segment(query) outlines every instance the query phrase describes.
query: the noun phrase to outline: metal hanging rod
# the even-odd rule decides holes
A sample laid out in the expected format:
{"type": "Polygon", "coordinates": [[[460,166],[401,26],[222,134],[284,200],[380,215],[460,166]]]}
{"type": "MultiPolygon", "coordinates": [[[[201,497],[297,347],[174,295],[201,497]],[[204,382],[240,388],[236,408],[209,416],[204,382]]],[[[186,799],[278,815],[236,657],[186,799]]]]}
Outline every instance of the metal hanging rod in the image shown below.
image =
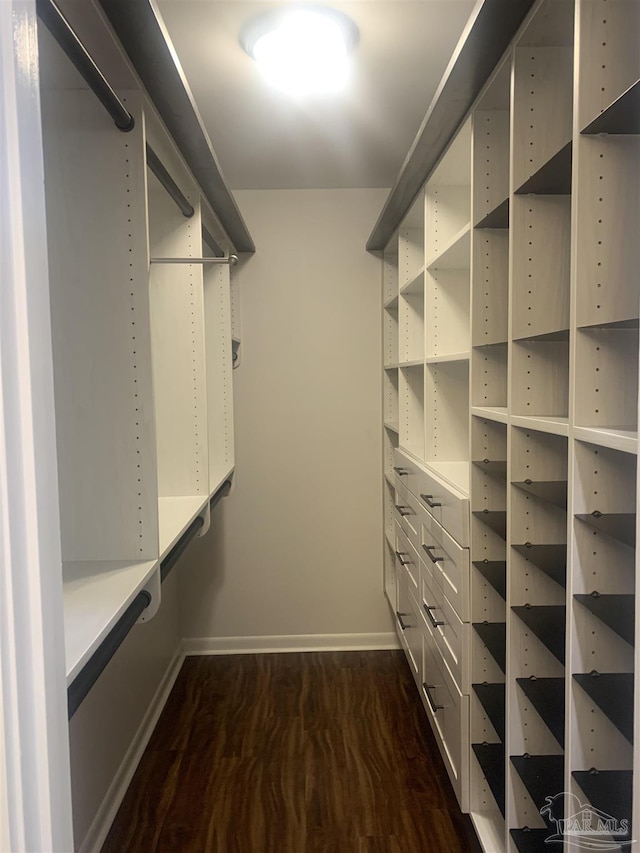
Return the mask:
{"type": "Polygon", "coordinates": [[[137,594],[118,621],[70,685],[67,692],[68,700],[68,719],[70,720],[100,676],[115,653],[138,620],[141,614],[151,602],[151,595],[148,591],[144,590],[137,594]]]}
{"type": "Polygon", "coordinates": [[[135,124],[134,119],[100,70],[64,15],[53,0],[36,0],[36,7],[38,16],[105,108],[112,118],[117,128],[125,133],[131,131],[135,124]]]}
{"type": "Polygon", "coordinates": [[[232,254],[227,257],[202,257],[166,258],[154,257],[150,258],[150,263],[167,264],[199,264],[203,265],[210,264],[228,264],[234,267],[238,262],[238,257],[232,254]]]}
{"type": "Polygon", "coordinates": [[[189,218],[194,215],[194,209],[151,147],[147,142],[146,151],[147,165],[179,208],[185,217],[189,218]]]}

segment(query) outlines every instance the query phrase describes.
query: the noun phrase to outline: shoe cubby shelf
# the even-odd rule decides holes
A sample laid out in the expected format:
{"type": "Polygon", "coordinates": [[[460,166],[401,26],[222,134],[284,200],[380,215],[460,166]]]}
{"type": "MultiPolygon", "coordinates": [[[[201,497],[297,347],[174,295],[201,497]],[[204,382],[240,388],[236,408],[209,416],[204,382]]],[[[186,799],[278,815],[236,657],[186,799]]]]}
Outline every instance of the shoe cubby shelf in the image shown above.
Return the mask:
{"type": "Polygon", "coordinates": [[[564,748],[565,730],[565,678],[540,678],[531,676],[527,678],[516,678],[516,683],[533,706],[560,746],[564,748]]]}
{"type": "MultiPolygon", "coordinates": [[[[538,0],[415,200],[397,243],[400,270],[403,253],[414,258],[400,277],[398,304],[398,377],[399,445],[469,497],[468,610],[469,775],[471,815],[486,853],[546,850],[558,802],[543,816],[546,799],[567,790],[567,800],[640,821],[640,799],[632,800],[632,771],[640,773],[640,754],[632,742],[640,711],[634,698],[637,651],[637,471],[640,367],[640,241],[635,234],[640,217],[640,4],[635,0],[538,0]]],[[[393,381],[385,379],[385,407],[393,401],[393,381]]],[[[387,300],[395,292],[384,285],[387,300]]]]}

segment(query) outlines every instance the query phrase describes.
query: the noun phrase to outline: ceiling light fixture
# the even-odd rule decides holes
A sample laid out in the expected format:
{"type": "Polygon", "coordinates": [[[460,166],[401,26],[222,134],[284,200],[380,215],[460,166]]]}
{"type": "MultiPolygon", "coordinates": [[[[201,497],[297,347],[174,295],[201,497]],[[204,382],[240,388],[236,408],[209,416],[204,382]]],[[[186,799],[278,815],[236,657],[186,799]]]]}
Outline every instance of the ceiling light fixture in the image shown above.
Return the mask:
{"type": "Polygon", "coordinates": [[[358,40],[358,30],[353,21],[342,13],[324,6],[297,5],[270,10],[249,22],[242,30],[240,38],[242,46],[247,53],[254,58],[269,81],[277,87],[291,94],[338,92],[346,83],[349,69],[348,56],[358,40]]]}

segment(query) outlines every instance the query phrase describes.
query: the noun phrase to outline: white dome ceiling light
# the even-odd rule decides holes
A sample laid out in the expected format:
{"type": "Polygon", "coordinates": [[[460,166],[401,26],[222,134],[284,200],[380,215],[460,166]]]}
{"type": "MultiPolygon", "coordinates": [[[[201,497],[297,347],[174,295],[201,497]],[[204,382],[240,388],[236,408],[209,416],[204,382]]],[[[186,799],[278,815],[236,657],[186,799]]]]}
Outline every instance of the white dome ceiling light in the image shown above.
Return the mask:
{"type": "Polygon", "coordinates": [[[294,95],[338,92],[347,82],[349,70],[349,55],[358,40],[358,29],[352,20],[342,13],[328,7],[309,5],[293,5],[270,10],[249,22],[243,29],[240,36],[242,46],[247,53],[254,58],[269,81],[276,87],[294,95]]]}

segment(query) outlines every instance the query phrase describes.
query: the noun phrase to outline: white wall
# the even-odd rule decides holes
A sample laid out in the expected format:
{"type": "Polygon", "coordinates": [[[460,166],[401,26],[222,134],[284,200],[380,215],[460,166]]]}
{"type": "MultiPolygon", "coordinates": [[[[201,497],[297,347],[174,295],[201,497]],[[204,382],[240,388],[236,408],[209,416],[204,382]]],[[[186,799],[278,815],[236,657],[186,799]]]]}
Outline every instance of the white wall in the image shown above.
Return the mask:
{"type": "Polygon", "coordinates": [[[98,851],[130,779],[130,771],[135,768],[152,730],[172,676],[176,674],[173,665],[181,661],[177,657],[180,646],[177,594],[177,568],[162,586],[162,604],[157,614],[151,621],[135,626],[75,714],[70,724],[70,744],[75,850],[98,851]]]}
{"type": "Polygon", "coordinates": [[[382,560],[380,263],[363,248],[388,191],[370,190],[328,190],[238,191],[236,198],[258,248],[241,271],[242,307],[242,364],[235,372],[236,482],[234,493],[217,509],[210,534],[192,545],[180,566],[182,633],[193,640],[186,651],[291,646],[396,645],[389,610],[382,592],[382,560]]]}

